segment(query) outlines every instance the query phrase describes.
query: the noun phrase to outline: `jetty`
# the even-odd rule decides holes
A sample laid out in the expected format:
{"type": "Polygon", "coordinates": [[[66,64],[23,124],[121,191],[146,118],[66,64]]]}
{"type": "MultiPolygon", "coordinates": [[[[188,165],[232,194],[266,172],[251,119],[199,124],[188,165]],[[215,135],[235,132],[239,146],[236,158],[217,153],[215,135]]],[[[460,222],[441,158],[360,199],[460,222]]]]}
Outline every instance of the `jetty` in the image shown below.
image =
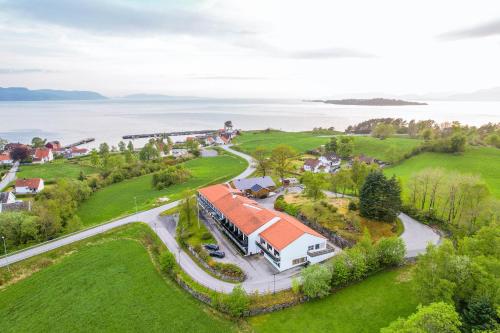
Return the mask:
{"type": "Polygon", "coordinates": [[[171,132],[157,133],[143,134],[125,135],[121,137],[124,139],[129,139],[150,138],[156,138],[161,137],[165,138],[171,136],[197,135],[204,135],[208,134],[215,133],[218,131],[216,130],[200,130],[196,131],[189,131],[171,132]]]}
{"type": "Polygon", "coordinates": [[[83,139],[74,143],[67,145],[62,148],[67,149],[74,147],[75,147],[88,143],[95,141],[95,138],[87,138],[83,139]]]}

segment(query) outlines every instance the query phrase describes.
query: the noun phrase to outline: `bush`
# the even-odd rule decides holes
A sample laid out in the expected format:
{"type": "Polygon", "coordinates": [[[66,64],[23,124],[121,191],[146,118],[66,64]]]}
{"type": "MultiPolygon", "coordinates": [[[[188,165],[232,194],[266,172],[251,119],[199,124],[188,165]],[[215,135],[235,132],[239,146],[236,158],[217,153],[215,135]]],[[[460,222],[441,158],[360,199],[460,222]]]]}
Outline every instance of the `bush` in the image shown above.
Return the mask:
{"type": "Polygon", "coordinates": [[[172,272],[176,264],[175,258],[173,254],[168,251],[164,251],[160,256],[159,260],[161,269],[164,271],[168,273],[172,272]]]}
{"type": "Polygon", "coordinates": [[[294,294],[299,294],[301,290],[301,285],[300,280],[294,277],[292,280],[291,288],[294,294]]]}
{"type": "Polygon", "coordinates": [[[348,205],[348,209],[351,211],[356,211],[358,209],[357,205],[354,201],[350,201],[348,205]]]}
{"type": "Polygon", "coordinates": [[[201,235],[201,239],[204,240],[209,240],[213,238],[211,234],[209,232],[205,232],[201,235]]]}
{"type": "Polygon", "coordinates": [[[169,186],[185,182],[192,176],[190,171],[180,164],[176,166],[171,166],[162,171],[158,172],[153,175],[152,183],[153,187],[154,187],[160,190],[169,186]]]}
{"type": "Polygon", "coordinates": [[[321,297],[327,296],[330,292],[330,286],[332,275],[330,271],[326,266],[322,265],[312,265],[302,270],[301,277],[302,275],[302,289],[305,295],[312,298],[321,297]]]}
{"type": "Polygon", "coordinates": [[[376,245],[376,249],[378,257],[379,262],[381,266],[395,266],[400,265],[403,263],[406,252],[406,248],[404,243],[402,239],[398,237],[393,237],[389,238],[384,238],[380,239],[376,245]]]}
{"type": "Polygon", "coordinates": [[[212,297],[212,304],[217,308],[222,311],[227,313],[235,317],[241,317],[249,308],[250,300],[247,294],[241,285],[236,285],[238,286],[234,287],[231,293],[226,295],[224,294],[217,294],[212,297]]]}
{"type": "Polygon", "coordinates": [[[284,199],[283,195],[279,195],[281,196],[278,196],[275,202],[274,207],[276,210],[285,212],[290,215],[292,216],[296,216],[300,213],[300,209],[298,206],[291,204],[287,203],[284,199]]]}
{"type": "Polygon", "coordinates": [[[350,268],[347,263],[347,257],[344,253],[334,257],[331,264],[332,278],[331,283],[333,287],[338,287],[342,286],[347,285],[350,280],[350,268]]]}

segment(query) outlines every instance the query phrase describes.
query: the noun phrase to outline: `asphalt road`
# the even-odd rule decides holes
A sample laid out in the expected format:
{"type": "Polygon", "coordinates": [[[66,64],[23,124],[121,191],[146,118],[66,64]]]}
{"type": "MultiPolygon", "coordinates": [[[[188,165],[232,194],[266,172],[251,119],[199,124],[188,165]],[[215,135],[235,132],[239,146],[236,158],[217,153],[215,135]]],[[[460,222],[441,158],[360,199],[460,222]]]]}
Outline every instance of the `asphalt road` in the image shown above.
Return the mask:
{"type": "Polygon", "coordinates": [[[15,162],[15,163],[11,168],[4,178],[4,179],[0,181],[0,191],[4,189],[8,184],[16,179],[16,174],[18,170],[19,163],[17,162],[15,162]]]}
{"type": "MultiPolygon", "coordinates": [[[[215,278],[207,273],[194,262],[189,255],[180,248],[172,234],[171,226],[167,226],[168,222],[159,214],[178,205],[181,201],[177,201],[135,214],[79,232],[12,254],[6,257],[0,258],[0,267],[8,265],[74,242],[82,240],[132,222],[147,222],[155,232],[175,256],[182,269],[194,280],[200,284],[213,290],[227,293],[231,291],[235,285],[215,278]]],[[[405,232],[401,235],[407,246],[408,256],[413,256],[424,251],[428,241],[435,243],[439,242],[439,235],[430,228],[421,224],[402,213],[401,218],[405,226],[405,232]]],[[[298,274],[298,270],[290,270],[274,275],[264,274],[260,277],[253,274],[251,278],[242,283],[243,288],[248,292],[260,291],[258,293],[267,293],[291,288],[292,277],[298,274]]],[[[228,146],[221,146],[226,150],[247,160],[249,164],[246,170],[233,179],[246,178],[255,171],[252,158],[245,154],[233,150],[228,146]]]]}

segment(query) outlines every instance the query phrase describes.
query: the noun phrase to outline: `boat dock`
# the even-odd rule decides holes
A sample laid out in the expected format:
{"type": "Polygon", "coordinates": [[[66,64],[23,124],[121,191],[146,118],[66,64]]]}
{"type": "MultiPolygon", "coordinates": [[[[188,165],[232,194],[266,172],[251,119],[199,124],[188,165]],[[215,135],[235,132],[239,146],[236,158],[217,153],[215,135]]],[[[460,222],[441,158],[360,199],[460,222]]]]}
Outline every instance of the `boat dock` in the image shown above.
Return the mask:
{"type": "Polygon", "coordinates": [[[74,147],[75,147],[88,143],[95,141],[95,138],[86,138],[76,142],[65,146],[62,148],[68,149],[74,147]]]}
{"type": "Polygon", "coordinates": [[[165,138],[171,136],[197,135],[204,135],[217,132],[217,130],[201,130],[197,131],[193,131],[171,132],[157,133],[145,134],[125,135],[121,138],[126,139],[130,139],[149,138],[154,138],[161,137],[165,138]]]}

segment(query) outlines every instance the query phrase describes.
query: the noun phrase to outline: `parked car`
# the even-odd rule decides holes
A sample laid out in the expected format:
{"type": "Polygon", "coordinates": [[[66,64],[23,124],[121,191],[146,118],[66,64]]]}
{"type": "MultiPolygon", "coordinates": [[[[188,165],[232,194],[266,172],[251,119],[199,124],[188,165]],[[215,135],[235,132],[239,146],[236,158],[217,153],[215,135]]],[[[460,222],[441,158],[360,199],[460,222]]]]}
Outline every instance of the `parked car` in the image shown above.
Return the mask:
{"type": "Polygon", "coordinates": [[[216,244],[204,244],[205,249],[209,250],[210,251],[217,251],[219,250],[219,246],[216,244]]]}
{"type": "Polygon", "coordinates": [[[212,251],[208,253],[210,254],[209,255],[213,257],[222,258],[226,257],[225,256],[225,253],[221,251],[212,251]]]}

